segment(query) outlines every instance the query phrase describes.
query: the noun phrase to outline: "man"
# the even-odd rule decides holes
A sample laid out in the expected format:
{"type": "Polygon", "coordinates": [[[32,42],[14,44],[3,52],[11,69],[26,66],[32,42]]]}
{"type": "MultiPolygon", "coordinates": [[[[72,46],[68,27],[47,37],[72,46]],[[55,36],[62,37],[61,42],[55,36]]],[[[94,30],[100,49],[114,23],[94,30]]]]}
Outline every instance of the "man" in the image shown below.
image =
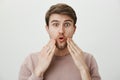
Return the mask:
{"type": "Polygon", "coordinates": [[[72,39],[74,33],[76,29],[76,23],[77,19],[75,11],[68,5],[60,3],[61,4],[52,5],[48,11],[47,12],[45,17],[46,23],[46,29],[50,37],[50,40],[47,45],[45,45],[41,51],[37,53],[34,53],[27,57],[23,64],[22,64],[19,77],[19,80],[101,80],[98,70],[97,64],[93,56],[92,55],[82,51],[74,42],[72,39]]]}

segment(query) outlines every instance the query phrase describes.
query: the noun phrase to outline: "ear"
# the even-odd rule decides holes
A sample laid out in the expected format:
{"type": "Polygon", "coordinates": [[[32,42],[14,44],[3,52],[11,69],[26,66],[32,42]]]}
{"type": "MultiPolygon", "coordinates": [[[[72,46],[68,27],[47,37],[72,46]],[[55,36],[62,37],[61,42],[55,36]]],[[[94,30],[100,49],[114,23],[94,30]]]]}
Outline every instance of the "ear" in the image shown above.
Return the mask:
{"type": "Polygon", "coordinates": [[[45,28],[46,26],[46,30],[49,34],[49,26],[46,25],[45,28]]]}
{"type": "Polygon", "coordinates": [[[74,25],[74,34],[76,30],[76,25],[74,25]]]}

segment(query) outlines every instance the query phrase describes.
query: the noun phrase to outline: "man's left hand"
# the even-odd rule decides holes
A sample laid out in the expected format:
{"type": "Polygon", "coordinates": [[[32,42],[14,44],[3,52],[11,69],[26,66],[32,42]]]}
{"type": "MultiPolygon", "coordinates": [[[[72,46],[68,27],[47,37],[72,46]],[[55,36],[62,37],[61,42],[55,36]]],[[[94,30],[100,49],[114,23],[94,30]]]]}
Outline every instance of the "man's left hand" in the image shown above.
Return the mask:
{"type": "Polygon", "coordinates": [[[68,38],[67,41],[67,46],[70,53],[75,63],[75,64],[79,70],[86,69],[87,66],[86,66],[84,58],[84,55],[82,51],[74,42],[71,38],[68,38]]]}

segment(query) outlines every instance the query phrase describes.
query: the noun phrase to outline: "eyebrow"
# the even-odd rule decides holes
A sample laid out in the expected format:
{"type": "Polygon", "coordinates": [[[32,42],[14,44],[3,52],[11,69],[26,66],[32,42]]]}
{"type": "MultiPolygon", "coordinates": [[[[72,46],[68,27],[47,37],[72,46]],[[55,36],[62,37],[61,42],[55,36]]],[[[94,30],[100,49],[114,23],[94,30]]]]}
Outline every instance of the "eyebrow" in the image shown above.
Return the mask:
{"type": "Polygon", "coordinates": [[[74,22],[71,20],[65,20],[65,22],[69,21],[67,22],[74,22]]]}
{"type": "Polygon", "coordinates": [[[57,20],[52,20],[51,23],[54,22],[60,22],[57,20]]]}
{"type": "MultiPolygon", "coordinates": [[[[66,20],[63,22],[74,22],[71,20],[66,20]]],[[[52,20],[51,23],[54,22],[60,22],[57,20],[52,20]]]]}

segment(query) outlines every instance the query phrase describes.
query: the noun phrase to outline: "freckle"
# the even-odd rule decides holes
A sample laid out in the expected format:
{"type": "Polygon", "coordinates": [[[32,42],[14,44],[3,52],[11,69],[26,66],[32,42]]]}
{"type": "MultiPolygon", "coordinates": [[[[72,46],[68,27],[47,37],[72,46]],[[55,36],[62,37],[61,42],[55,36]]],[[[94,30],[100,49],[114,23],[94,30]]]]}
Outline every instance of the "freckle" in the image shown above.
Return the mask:
{"type": "Polygon", "coordinates": [[[67,30],[66,33],[69,33],[70,31],[71,30],[67,30]]]}
{"type": "Polygon", "coordinates": [[[57,36],[56,30],[51,29],[51,34],[55,39],[57,36]]]}

